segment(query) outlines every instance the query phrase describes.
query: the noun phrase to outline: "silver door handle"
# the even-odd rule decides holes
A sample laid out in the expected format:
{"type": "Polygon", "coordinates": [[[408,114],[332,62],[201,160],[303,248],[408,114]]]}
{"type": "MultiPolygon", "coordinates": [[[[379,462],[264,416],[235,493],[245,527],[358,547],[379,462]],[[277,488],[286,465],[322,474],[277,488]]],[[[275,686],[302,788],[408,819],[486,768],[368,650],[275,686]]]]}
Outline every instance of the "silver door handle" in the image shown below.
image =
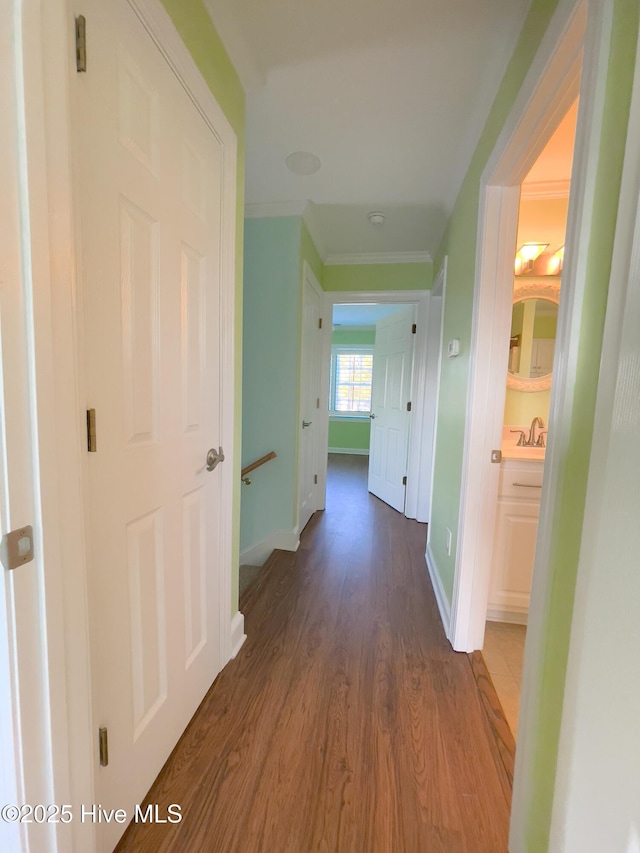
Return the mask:
{"type": "Polygon", "coordinates": [[[312,423],[312,421],[304,421],[303,419],[302,423],[302,427],[304,428],[309,427],[312,423]]]}
{"type": "Polygon", "coordinates": [[[370,419],[375,419],[376,415],[372,413],[368,415],[370,419]]]}
{"type": "Polygon", "coordinates": [[[211,472],[216,468],[219,463],[223,462],[225,458],[222,447],[221,446],[217,452],[215,448],[211,448],[207,453],[206,460],[206,465],[207,471],[211,472]]]}

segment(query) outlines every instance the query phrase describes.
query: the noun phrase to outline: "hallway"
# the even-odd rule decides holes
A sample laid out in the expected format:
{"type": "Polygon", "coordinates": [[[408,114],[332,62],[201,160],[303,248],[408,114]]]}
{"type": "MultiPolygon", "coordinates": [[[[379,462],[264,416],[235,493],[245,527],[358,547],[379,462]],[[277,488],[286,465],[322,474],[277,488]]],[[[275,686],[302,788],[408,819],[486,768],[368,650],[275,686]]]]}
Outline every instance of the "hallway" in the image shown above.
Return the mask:
{"type": "Polygon", "coordinates": [[[179,824],[138,824],[129,828],[118,851],[180,851],[216,853],[303,853],[319,850],[354,853],[497,853],[507,850],[510,788],[504,772],[495,761],[487,722],[467,655],[454,653],[444,638],[424,559],[426,526],[407,519],[366,492],[366,456],[330,456],[326,512],[315,513],[304,531],[298,553],[275,552],[244,601],[247,639],[237,658],[222,671],[150,792],[147,802],[157,804],[162,816],[170,803],[180,804],[183,818],[179,824]]]}

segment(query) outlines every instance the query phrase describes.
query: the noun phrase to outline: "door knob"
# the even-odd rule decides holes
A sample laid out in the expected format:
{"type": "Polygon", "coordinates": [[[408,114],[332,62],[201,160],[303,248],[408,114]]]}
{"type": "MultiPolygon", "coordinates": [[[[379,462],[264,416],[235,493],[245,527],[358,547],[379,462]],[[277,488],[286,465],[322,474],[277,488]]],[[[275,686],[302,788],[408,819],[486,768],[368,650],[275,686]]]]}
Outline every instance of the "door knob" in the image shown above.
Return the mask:
{"type": "Polygon", "coordinates": [[[311,421],[307,421],[303,420],[302,423],[302,427],[304,428],[309,427],[312,423],[311,421]]]}
{"type": "Polygon", "coordinates": [[[211,448],[207,453],[206,460],[206,465],[207,471],[211,472],[216,468],[219,463],[224,461],[225,457],[221,446],[217,452],[215,448],[211,448]]]}
{"type": "Polygon", "coordinates": [[[370,419],[375,419],[376,415],[372,413],[369,416],[370,419]]]}

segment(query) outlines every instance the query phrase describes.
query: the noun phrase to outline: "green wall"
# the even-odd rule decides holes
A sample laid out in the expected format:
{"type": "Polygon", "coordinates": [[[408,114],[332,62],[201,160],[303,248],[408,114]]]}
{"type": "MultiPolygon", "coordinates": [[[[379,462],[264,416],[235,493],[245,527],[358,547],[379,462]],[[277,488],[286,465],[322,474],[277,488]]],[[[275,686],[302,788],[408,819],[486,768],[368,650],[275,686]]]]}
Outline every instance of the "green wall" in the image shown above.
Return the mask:
{"type": "Polygon", "coordinates": [[[365,450],[368,452],[370,444],[370,421],[368,418],[350,419],[331,419],[329,426],[329,451],[333,448],[342,449],[365,450]]]}
{"type": "Polygon", "coordinates": [[[431,288],[433,280],[433,263],[405,263],[397,264],[327,265],[324,269],[324,279],[323,286],[326,291],[373,291],[396,290],[422,290],[431,288]]]}
{"type": "Polygon", "coordinates": [[[551,390],[535,392],[522,392],[507,388],[506,393],[503,424],[507,426],[528,426],[535,417],[541,417],[546,427],[548,423],[551,390]]]}
{"type": "Polygon", "coordinates": [[[358,329],[354,330],[337,328],[333,331],[331,341],[335,345],[373,345],[375,342],[375,329],[358,329]]]}
{"type": "Polygon", "coordinates": [[[295,523],[296,477],[296,444],[297,440],[300,303],[300,219],[296,217],[246,219],[245,228],[245,249],[242,460],[243,467],[271,451],[277,452],[277,458],[251,475],[252,485],[242,487],[240,550],[245,550],[257,544],[276,531],[291,531],[295,523]]]}
{"type": "MultiPolygon", "coordinates": [[[[532,709],[535,762],[532,799],[527,804],[525,849],[530,853],[545,853],[548,844],[569,638],[590,454],[597,380],[632,81],[639,8],[636,0],[612,0],[613,30],[606,85],[605,112],[599,141],[596,196],[587,261],[586,290],[579,335],[579,358],[574,405],[570,423],[571,441],[560,473],[561,491],[565,496],[553,523],[551,565],[552,590],[542,665],[541,706],[532,709]]],[[[443,339],[461,338],[461,357],[443,360],[436,454],[431,541],[437,568],[449,600],[453,589],[455,550],[449,558],[445,549],[445,526],[457,533],[468,378],[480,178],[555,9],[556,0],[533,0],[527,19],[468,170],[434,264],[436,270],[448,254],[447,290],[443,339]]]]}
{"type": "MultiPolygon", "coordinates": [[[[245,95],[238,76],[214,27],[202,0],[161,0],[164,6],[205,80],[234,130],[238,139],[237,162],[236,227],[235,318],[234,387],[240,388],[242,373],[242,330],[243,248],[245,152],[245,95]]],[[[240,532],[240,459],[242,414],[240,394],[236,394],[234,410],[234,458],[227,461],[234,467],[233,520],[232,539],[233,545],[232,566],[231,612],[235,613],[238,607],[239,540],[240,532]]]]}
{"type": "MultiPolygon", "coordinates": [[[[336,448],[362,450],[368,451],[370,444],[370,418],[357,418],[331,419],[329,425],[329,448],[336,448]]],[[[375,330],[345,330],[333,330],[332,337],[332,344],[343,345],[373,345],[375,341],[375,330]]]]}

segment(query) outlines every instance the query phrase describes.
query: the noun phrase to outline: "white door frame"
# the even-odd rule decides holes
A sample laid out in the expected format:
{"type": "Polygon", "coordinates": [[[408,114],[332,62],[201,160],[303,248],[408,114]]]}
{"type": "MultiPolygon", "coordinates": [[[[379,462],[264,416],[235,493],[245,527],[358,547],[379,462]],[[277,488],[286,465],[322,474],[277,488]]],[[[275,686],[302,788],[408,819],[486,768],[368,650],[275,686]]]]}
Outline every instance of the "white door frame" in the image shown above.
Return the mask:
{"type": "MultiPolygon", "coordinates": [[[[412,398],[419,394],[421,401],[419,405],[417,396],[409,436],[408,481],[412,476],[412,471],[417,473],[413,502],[405,510],[406,517],[416,517],[416,507],[419,501],[424,501],[422,495],[430,493],[431,482],[427,482],[420,460],[423,453],[431,453],[431,447],[423,450],[422,438],[424,434],[424,389],[426,365],[416,363],[417,354],[426,354],[426,343],[427,321],[431,295],[431,290],[410,291],[324,291],[322,338],[323,342],[319,444],[322,451],[319,461],[319,485],[322,507],[326,506],[327,457],[329,422],[328,397],[333,307],[339,304],[379,303],[384,304],[415,304],[417,308],[417,329],[413,360],[412,398]]],[[[427,521],[426,517],[418,520],[427,521]]]]}
{"type": "MultiPolygon", "coordinates": [[[[492,345],[509,337],[512,298],[513,260],[521,182],[569,106],[581,93],[569,210],[550,415],[550,438],[545,461],[545,478],[536,561],[536,586],[545,589],[549,534],[553,515],[549,510],[559,498],[560,464],[565,452],[573,394],[577,341],[584,286],[584,269],[594,186],[594,134],[597,130],[602,106],[602,81],[596,74],[599,58],[593,48],[585,50],[581,92],[580,85],[587,3],[582,0],[561,1],[509,118],[481,179],[475,290],[459,531],[449,637],[455,650],[469,652],[482,647],[487,604],[498,487],[499,466],[490,464],[491,450],[500,447],[505,396],[508,352],[506,347],[492,345]]],[[[533,595],[528,621],[536,621],[536,603],[542,599],[533,595]]]]}
{"type": "MultiPolygon", "coordinates": [[[[430,522],[433,502],[433,487],[442,359],[448,256],[445,256],[441,266],[435,278],[429,300],[428,311],[420,313],[418,322],[423,322],[426,332],[416,343],[416,348],[419,352],[417,362],[418,370],[424,371],[424,376],[418,379],[417,390],[417,404],[424,417],[420,440],[418,465],[420,473],[419,481],[424,486],[418,490],[416,483],[415,496],[416,520],[430,522]]],[[[413,498],[412,490],[408,490],[407,499],[413,498]]],[[[427,527],[427,543],[431,527],[427,527]]]]}
{"type": "MultiPolygon", "coordinates": [[[[302,385],[304,373],[304,367],[301,363],[300,370],[300,380],[298,390],[298,418],[297,443],[298,457],[296,461],[297,473],[297,490],[295,534],[299,537],[301,532],[300,513],[303,486],[301,480],[300,449],[301,448],[299,426],[302,419],[302,403],[304,391],[302,385]]],[[[304,312],[305,284],[308,282],[319,298],[320,310],[323,311],[323,292],[322,288],[309,264],[303,260],[302,294],[301,299],[301,320],[302,335],[304,335],[304,312]]],[[[322,457],[327,455],[320,452],[323,432],[322,431],[321,420],[318,416],[315,450],[315,471],[322,462],[322,457]]],[[[318,486],[314,490],[313,511],[324,509],[325,505],[325,494],[320,485],[321,478],[319,473],[318,480],[318,486]]],[[[304,338],[301,342],[301,358],[304,358],[304,338]]],[[[322,408],[322,394],[319,402],[322,408]]]]}
{"type": "MultiPolygon", "coordinates": [[[[39,758],[52,790],[51,802],[71,803],[76,814],[81,803],[94,803],[93,782],[96,738],[91,713],[91,680],[89,646],[84,503],[85,386],[82,371],[82,292],[76,281],[76,227],[73,181],[73,143],[70,89],[74,56],[73,19],[66,0],[24,0],[23,8],[22,51],[24,62],[24,98],[28,221],[22,220],[23,251],[31,258],[33,282],[33,327],[37,397],[37,451],[42,524],[42,545],[46,567],[40,642],[43,667],[47,667],[49,715],[38,724],[55,732],[49,759],[39,758]]],[[[128,0],[202,114],[215,116],[218,138],[223,127],[225,174],[223,189],[223,289],[220,308],[225,319],[221,351],[223,366],[223,409],[222,438],[227,462],[222,467],[223,491],[235,494],[236,449],[234,445],[234,360],[236,156],[236,137],[159,0],[128,0]]],[[[221,607],[222,648],[225,662],[232,654],[231,593],[232,544],[231,531],[232,501],[223,501],[224,568],[221,607]]],[[[92,823],[75,820],[68,824],[50,824],[60,850],[93,851],[97,845],[92,823]]],[[[241,643],[243,631],[235,616],[234,635],[241,643]]]]}
{"type": "Polygon", "coordinates": [[[580,95],[566,238],[566,247],[550,413],[550,438],[545,459],[545,484],[542,496],[528,627],[511,826],[511,850],[522,850],[526,802],[530,801],[534,759],[531,726],[541,689],[541,665],[551,589],[549,570],[554,516],[562,499],[561,488],[569,440],[577,364],[578,339],[585,288],[585,271],[594,199],[612,16],[612,5],[586,0],[560,0],[519,94],[481,178],[474,307],[459,525],[451,619],[446,632],[455,650],[469,652],[482,647],[486,615],[500,466],[490,464],[491,449],[500,447],[505,396],[508,352],[506,347],[493,348],[493,341],[505,341],[509,335],[512,295],[513,263],[520,184],[571,103],[580,95]]]}

